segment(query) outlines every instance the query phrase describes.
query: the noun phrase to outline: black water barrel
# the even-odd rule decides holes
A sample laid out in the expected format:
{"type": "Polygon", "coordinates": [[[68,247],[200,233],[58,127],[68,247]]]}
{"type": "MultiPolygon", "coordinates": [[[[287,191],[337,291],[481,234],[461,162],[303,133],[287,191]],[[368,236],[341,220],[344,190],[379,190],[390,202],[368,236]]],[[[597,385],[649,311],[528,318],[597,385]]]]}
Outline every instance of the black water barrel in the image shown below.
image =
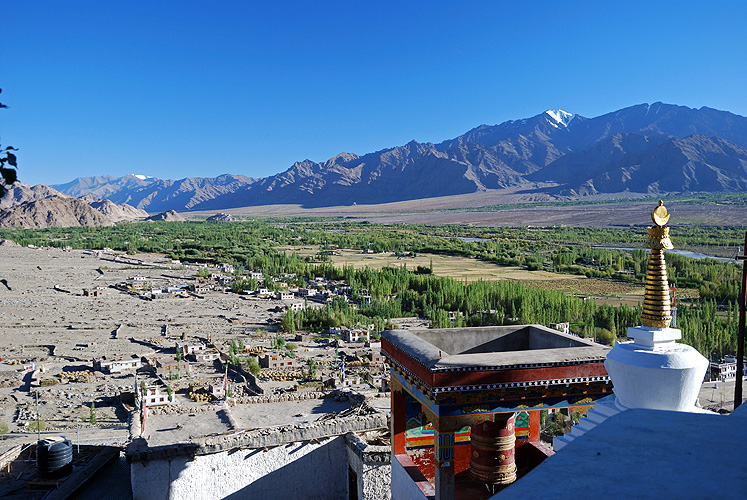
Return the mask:
{"type": "Polygon", "coordinates": [[[72,443],[68,440],[58,441],[44,440],[40,440],[37,445],[37,472],[41,478],[50,479],[56,479],[68,475],[72,472],[72,443]]]}

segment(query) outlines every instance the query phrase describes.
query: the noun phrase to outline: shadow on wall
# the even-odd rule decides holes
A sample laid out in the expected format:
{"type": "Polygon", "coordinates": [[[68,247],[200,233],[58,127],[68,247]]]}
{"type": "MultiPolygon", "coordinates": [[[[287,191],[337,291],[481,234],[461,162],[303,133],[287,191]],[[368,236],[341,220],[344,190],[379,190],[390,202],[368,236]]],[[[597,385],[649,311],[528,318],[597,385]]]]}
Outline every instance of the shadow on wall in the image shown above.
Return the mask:
{"type": "MultiPolygon", "coordinates": [[[[236,492],[225,497],[229,500],[255,499],[260,498],[265,500],[299,498],[310,500],[344,500],[348,499],[347,486],[347,455],[344,449],[344,437],[340,436],[315,449],[307,449],[311,444],[307,442],[287,445],[289,462],[277,469],[268,472],[236,492]]],[[[240,450],[236,453],[242,454],[246,463],[261,460],[261,456],[273,451],[251,450],[240,450]]]]}

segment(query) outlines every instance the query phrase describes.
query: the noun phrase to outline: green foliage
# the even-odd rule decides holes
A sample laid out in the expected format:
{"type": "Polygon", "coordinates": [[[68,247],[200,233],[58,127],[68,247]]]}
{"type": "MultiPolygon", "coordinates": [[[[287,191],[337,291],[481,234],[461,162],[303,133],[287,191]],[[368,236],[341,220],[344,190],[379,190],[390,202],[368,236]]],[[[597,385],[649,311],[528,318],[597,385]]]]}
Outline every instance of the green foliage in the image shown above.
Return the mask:
{"type": "Polygon", "coordinates": [[[286,339],[280,336],[281,335],[276,335],[274,339],[272,340],[271,345],[272,347],[278,351],[282,351],[285,347],[286,343],[286,339]]]}
{"type": "Polygon", "coordinates": [[[95,404],[92,400],[90,407],[89,417],[89,421],[91,425],[95,425],[97,424],[96,411],[95,404]]]}
{"type": "Polygon", "coordinates": [[[7,423],[3,421],[0,421],[0,436],[3,436],[3,440],[5,435],[6,434],[9,432],[9,427],[7,423]]]}
{"type": "Polygon", "coordinates": [[[293,342],[287,342],[285,346],[286,351],[285,352],[286,356],[292,357],[296,357],[296,352],[298,348],[297,344],[293,342]]]}
{"type": "Polygon", "coordinates": [[[317,374],[317,364],[314,359],[310,358],[308,358],[307,363],[307,372],[306,374],[308,379],[312,380],[316,378],[317,374]]]}
{"type": "Polygon", "coordinates": [[[258,286],[257,280],[253,278],[246,279],[246,278],[234,280],[231,284],[231,288],[232,292],[236,293],[240,293],[246,290],[256,290],[258,286]]]}
{"type": "Polygon", "coordinates": [[[173,394],[172,389],[170,385],[168,385],[166,386],[168,398],[169,402],[173,402],[173,394]]]}
{"type": "Polygon", "coordinates": [[[255,376],[259,375],[261,369],[258,360],[254,357],[245,358],[244,363],[248,372],[255,376]]]}
{"type": "MultiPolygon", "coordinates": [[[[267,221],[215,224],[187,222],[125,223],[103,228],[0,229],[0,236],[25,245],[83,248],[113,248],[117,250],[167,253],[173,258],[195,262],[230,263],[240,268],[260,270],[268,278],[289,274],[296,275],[284,281],[301,286],[303,276],[343,280],[355,291],[365,287],[372,298],[371,304],[355,309],[340,298],[322,309],[310,308],[284,316],[282,326],[288,333],[304,330],[319,332],[343,325],[349,326],[374,324],[377,331],[391,327],[390,318],[413,315],[430,318],[433,327],[479,326],[496,324],[570,322],[573,332],[602,341],[624,336],[626,328],[640,323],[640,308],[602,306],[557,292],[545,291],[512,282],[463,282],[428,274],[423,265],[415,274],[403,266],[377,270],[333,267],[328,259],[305,258],[292,251],[292,247],[317,245],[326,258],[337,248],[393,252],[399,255],[430,254],[468,257],[498,264],[642,284],[645,277],[648,255],[644,249],[619,250],[615,247],[640,247],[646,239],[646,228],[530,227],[476,227],[460,226],[382,225],[334,221],[288,219],[277,225],[267,221]],[[291,248],[278,253],[277,246],[291,248]]],[[[685,339],[707,356],[715,352],[721,355],[736,349],[735,302],[738,295],[740,267],[731,262],[692,259],[667,252],[669,278],[681,289],[695,289],[701,298],[678,302],[678,320],[685,339]]],[[[679,227],[672,233],[676,247],[714,255],[732,256],[744,240],[744,227],[679,227]]],[[[747,195],[738,194],[728,197],[694,196],[687,199],[704,204],[720,203],[747,204],[747,195]]],[[[267,287],[279,286],[271,279],[267,279],[267,287]]]]}
{"type": "Polygon", "coordinates": [[[295,334],[296,330],[297,323],[296,318],[296,314],[290,309],[283,318],[281,322],[281,328],[286,332],[290,334],[295,334]]]}

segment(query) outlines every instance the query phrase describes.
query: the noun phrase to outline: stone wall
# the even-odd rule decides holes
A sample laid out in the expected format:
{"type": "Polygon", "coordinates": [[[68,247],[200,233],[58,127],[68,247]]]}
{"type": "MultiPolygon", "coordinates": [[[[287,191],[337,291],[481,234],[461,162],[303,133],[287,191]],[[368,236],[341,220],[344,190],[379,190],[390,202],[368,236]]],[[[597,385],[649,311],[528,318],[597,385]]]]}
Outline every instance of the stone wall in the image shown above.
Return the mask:
{"type": "Polygon", "coordinates": [[[191,460],[187,457],[131,463],[131,474],[134,500],[181,500],[244,499],[290,499],[295,498],[329,500],[347,500],[347,457],[345,439],[342,435],[331,438],[291,443],[266,449],[237,449],[206,455],[198,455],[191,460]]]}
{"type": "Polygon", "coordinates": [[[368,444],[355,434],[351,433],[346,435],[348,462],[348,467],[354,472],[357,479],[357,499],[362,500],[390,500],[391,496],[390,486],[391,474],[391,452],[389,446],[376,446],[368,444]]]}
{"type": "MultiPolygon", "coordinates": [[[[131,466],[131,480],[135,500],[165,499],[180,500],[231,498],[251,498],[280,499],[290,498],[319,499],[348,499],[348,467],[354,470],[359,480],[358,499],[388,499],[389,479],[388,446],[371,446],[348,433],[387,429],[387,416],[382,413],[333,418],[325,421],[254,430],[239,430],[229,434],[196,439],[192,442],[153,447],[140,438],[134,439],[127,449],[127,459],[131,466]]],[[[131,424],[138,424],[136,416],[131,424]]]]}

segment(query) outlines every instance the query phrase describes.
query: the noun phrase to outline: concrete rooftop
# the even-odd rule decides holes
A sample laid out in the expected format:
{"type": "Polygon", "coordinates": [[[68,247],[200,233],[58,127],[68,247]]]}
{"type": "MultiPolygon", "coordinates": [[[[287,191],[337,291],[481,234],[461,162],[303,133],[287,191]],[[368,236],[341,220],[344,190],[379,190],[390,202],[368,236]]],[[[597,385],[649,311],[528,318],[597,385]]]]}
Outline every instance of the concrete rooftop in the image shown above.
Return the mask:
{"type": "Polygon", "coordinates": [[[590,493],[613,498],[662,498],[699,499],[720,496],[726,498],[741,498],[747,490],[747,463],[745,459],[744,444],[747,439],[747,405],[743,405],[731,415],[707,414],[635,409],[619,413],[568,444],[558,453],[550,457],[524,478],[491,498],[534,498],[537,494],[537,485],[541,485],[542,497],[587,497],[590,493]]]}
{"type": "Polygon", "coordinates": [[[590,340],[570,335],[539,325],[520,325],[516,326],[497,326],[451,329],[395,330],[387,331],[382,334],[383,339],[412,358],[416,362],[431,371],[452,371],[452,370],[489,368],[498,369],[585,363],[603,361],[610,349],[590,340]]]}

